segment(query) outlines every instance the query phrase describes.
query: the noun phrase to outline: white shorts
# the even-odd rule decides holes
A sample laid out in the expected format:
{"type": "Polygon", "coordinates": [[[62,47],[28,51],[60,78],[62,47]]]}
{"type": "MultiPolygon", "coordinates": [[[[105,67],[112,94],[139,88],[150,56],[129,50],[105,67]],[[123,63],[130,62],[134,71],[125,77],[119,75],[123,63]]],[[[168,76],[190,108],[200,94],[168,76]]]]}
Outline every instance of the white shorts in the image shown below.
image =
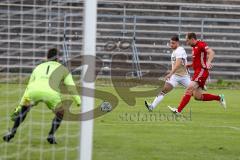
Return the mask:
{"type": "Polygon", "coordinates": [[[174,74],[174,75],[171,76],[169,80],[165,81],[170,84],[175,88],[178,84],[184,86],[186,88],[188,87],[191,81],[190,77],[189,75],[183,76],[179,76],[174,74]]]}

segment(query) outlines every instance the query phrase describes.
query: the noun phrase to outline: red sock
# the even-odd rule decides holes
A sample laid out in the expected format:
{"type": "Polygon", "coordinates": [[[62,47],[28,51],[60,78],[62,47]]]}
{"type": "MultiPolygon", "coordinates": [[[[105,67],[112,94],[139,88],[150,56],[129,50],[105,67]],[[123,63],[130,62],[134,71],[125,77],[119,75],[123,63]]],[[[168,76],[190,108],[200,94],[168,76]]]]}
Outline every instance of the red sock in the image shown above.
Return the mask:
{"type": "Polygon", "coordinates": [[[181,101],[179,106],[178,107],[178,112],[181,112],[183,109],[189,102],[191,98],[191,95],[184,95],[181,101]]]}
{"type": "Polygon", "coordinates": [[[209,94],[202,94],[202,100],[205,101],[214,101],[212,100],[220,101],[220,96],[209,94]]]}

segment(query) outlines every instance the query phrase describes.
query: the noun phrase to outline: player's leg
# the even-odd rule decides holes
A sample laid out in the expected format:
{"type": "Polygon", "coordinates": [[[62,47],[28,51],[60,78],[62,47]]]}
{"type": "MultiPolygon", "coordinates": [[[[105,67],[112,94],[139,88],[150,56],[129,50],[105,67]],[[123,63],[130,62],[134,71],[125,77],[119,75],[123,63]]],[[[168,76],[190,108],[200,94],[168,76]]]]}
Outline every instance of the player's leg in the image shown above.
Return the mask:
{"type": "Polygon", "coordinates": [[[150,105],[146,102],[148,101],[145,101],[145,105],[149,111],[151,111],[155,108],[156,108],[159,103],[163,100],[165,95],[170,92],[173,88],[177,86],[177,81],[175,75],[171,76],[170,80],[168,80],[166,81],[162,90],[159,94],[150,105]]]}
{"type": "Polygon", "coordinates": [[[195,99],[195,100],[202,101],[220,101],[221,99],[220,95],[216,95],[207,93],[202,93],[202,88],[198,88],[200,89],[195,90],[193,94],[193,95],[195,99]]]}
{"type": "Polygon", "coordinates": [[[165,95],[170,92],[173,88],[173,86],[167,82],[166,82],[162,90],[159,94],[150,105],[146,102],[148,101],[145,101],[145,106],[149,109],[147,110],[151,111],[155,108],[156,108],[159,103],[163,100],[165,95]]]}
{"type": "MultiPolygon", "coordinates": [[[[201,89],[198,89],[198,91],[197,89],[193,95],[194,96],[196,100],[205,101],[217,101],[221,103],[221,104],[224,108],[225,110],[226,108],[226,103],[224,97],[224,95],[223,94],[217,95],[206,93],[202,93],[201,89]]],[[[199,88],[202,88],[203,89],[205,85],[206,81],[208,77],[208,72],[203,72],[203,75],[200,77],[198,79],[199,88]]]]}
{"type": "Polygon", "coordinates": [[[198,88],[198,83],[194,81],[191,81],[191,82],[187,88],[183,97],[182,98],[182,99],[177,109],[175,108],[173,108],[169,106],[169,108],[172,112],[177,113],[181,113],[181,112],[184,108],[189,102],[191,98],[191,97],[193,94],[194,90],[198,88]]]}
{"type": "Polygon", "coordinates": [[[178,84],[179,84],[186,88],[190,85],[191,81],[190,76],[183,76],[179,79],[178,84]]]}
{"type": "Polygon", "coordinates": [[[29,95],[29,91],[30,90],[26,89],[22,98],[18,107],[17,106],[15,110],[12,115],[11,113],[11,118],[14,122],[14,124],[12,128],[9,133],[6,134],[3,138],[4,141],[8,142],[14,137],[16,133],[18,128],[20,125],[25,119],[30,109],[33,105],[33,101],[31,99],[29,95]]]}
{"type": "Polygon", "coordinates": [[[48,135],[47,140],[50,144],[57,144],[56,139],[55,141],[55,136],[54,136],[57,130],[60,126],[63,118],[64,112],[65,111],[60,111],[56,112],[56,114],[52,121],[52,125],[48,135]]]}
{"type": "Polygon", "coordinates": [[[18,128],[20,125],[25,119],[31,107],[30,105],[26,106],[28,105],[21,106],[21,109],[18,111],[13,120],[14,120],[14,124],[12,128],[9,133],[6,134],[3,138],[4,141],[8,142],[14,137],[16,133],[18,128]]]}
{"type": "Polygon", "coordinates": [[[195,100],[202,101],[216,101],[220,102],[220,104],[224,107],[222,108],[226,109],[226,103],[224,97],[224,95],[223,94],[217,95],[207,93],[203,93],[202,88],[198,88],[198,89],[194,91],[193,95],[195,99],[195,100]]]}
{"type": "Polygon", "coordinates": [[[48,134],[47,141],[51,144],[57,144],[55,137],[55,134],[58,129],[60,126],[63,119],[64,113],[64,109],[62,109],[62,107],[61,98],[59,94],[55,93],[53,93],[49,92],[45,102],[50,110],[52,110],[55,114],[55,116],[52,121],[51,128],[48,134]]]}
{"type": "Polygon", "coordinates": [[[169,107],[169,109],[173,111],[175,113],[181,113],[181,112],[183,109],[189,102],[194,91],[199,88],[199,85],[202,84],[202,80],[207,79],[208,75],[208,71],[203,69],[195,71],[191,82],[187,88],[184,96],[183,96],[181,101],[177,109],[169,107]],[[203,79],[200,79],[201,78],[203,79]]]}
{"type": "Polygon", "coordinates": [[[217,101],[220,101],[221,97],[218,95],[211,94],[207,93],[203,93],[203,89],[200,87],[193,92],[193,98],[194,96],[195,100],[200,101],[215,101],[213,100],[217,101]]]}
{"type": "Polygon", "coordinates": [[[194,81],[191,81],[191,82],[187,88],[185,92],[185,95],[183,96],[181,101],[178,107],[178,110],[176,110],[180,113],[185,107],[189,102],[191,98],[191,97],[193,94],[194,90],[198,88],[198,83],[194,81]]]}
{"type": "Polygon", "coordinates": [[[203,99],[202,100],[203,96],[203,89],[200,87],[198,88],[193,91],[193,95],[194,99],[198,101],[202,101],[203,99]]]}

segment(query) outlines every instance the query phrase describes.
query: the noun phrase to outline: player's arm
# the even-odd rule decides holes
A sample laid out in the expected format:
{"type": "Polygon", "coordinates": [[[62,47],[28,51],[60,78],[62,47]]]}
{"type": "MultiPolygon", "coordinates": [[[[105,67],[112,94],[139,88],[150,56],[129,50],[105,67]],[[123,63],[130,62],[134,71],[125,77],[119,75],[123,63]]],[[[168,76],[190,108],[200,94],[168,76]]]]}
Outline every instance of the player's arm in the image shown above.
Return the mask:
{"type": "Polygon", "coordinates": [[[212,67],[212,60],[214,59],[215,53],[211,48],[207,48],[206,50],[207,54],[207,69],[211,69],[212,67]]]}
{"type": "Polygon", "coordinates": [[[200,46],[202,51],[207,53],[207,60],[206,65],[207,69],[211,69],[212,67],[212,60],[214,59],[215,51],[214,53],[213,49],[209,48],[207,43],[203,42],[200,46]]]}
{"type": "Polygon", "coordinates": [[[175,65],[172,65],[172,69],[170,73],[166,76],[165,75],[165,80],[169,79],[177,70],[182,64],[182,58],[176,58],[176,60],[175,65]]]}
{"type": "Polygon", "coordinates": [[[65,78],[64,80],[64,84],[67,86],[74,86],[69,90],[67,91],[69,91],[71,95],[73,95],[74,100],[77,104],[79,107],[81,103],[81,99],[77,90],[76,87],[75,83],[71,74],[70,72],[65,78]]]}

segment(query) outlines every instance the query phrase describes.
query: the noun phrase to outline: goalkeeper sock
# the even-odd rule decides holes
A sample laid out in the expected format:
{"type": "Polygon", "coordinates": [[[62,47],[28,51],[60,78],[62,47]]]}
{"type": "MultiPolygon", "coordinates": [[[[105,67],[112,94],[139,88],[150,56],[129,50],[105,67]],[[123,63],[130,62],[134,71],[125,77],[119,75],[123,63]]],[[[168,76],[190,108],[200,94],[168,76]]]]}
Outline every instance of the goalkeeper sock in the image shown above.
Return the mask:
{"type": "Polygon", "coordinates": [[[14,135],[16,133],[17,129],[20,125],[25,119],[27,115],[28,111],[29,113],[30,107],[31,106],[23,106],[19,113],[16,117],[16,118],[14,122],[13,129],[12,127],[11,133],[14,135]]]}
{"type": "Polygon", "coordinates": [[[59,127],[61,123],[62,119],[62,117],[60,117],[56,116],[52,121],[52,126],[50,130],[49,135],[50,137],[52,135],[53,136],[59,127]]]}

